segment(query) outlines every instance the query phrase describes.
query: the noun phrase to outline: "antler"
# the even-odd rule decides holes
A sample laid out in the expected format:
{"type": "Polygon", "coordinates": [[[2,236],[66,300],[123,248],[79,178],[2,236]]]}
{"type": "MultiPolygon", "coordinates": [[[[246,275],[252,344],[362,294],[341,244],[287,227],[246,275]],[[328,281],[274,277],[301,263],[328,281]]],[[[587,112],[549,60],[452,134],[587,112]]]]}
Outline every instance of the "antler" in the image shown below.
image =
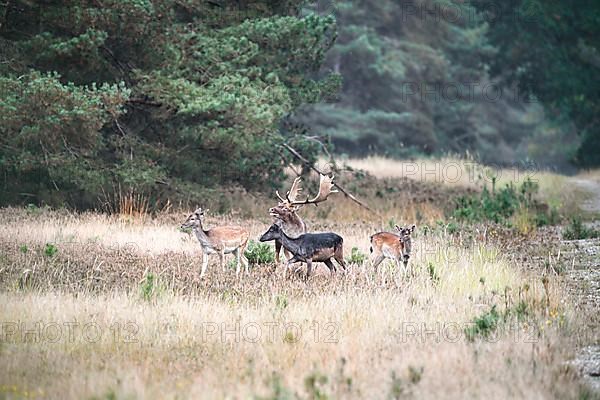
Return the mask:
{"type": "Polygon", "coordinates": [[[279,199],[282,203],[285,203],[290,204],[294,202],[302,189],[300,186],[301,181],[301,177],[297,177],[292,184],[291,188],[290,189],[286,194],[286,198],[284,199],[276,190],[276,194],[279,199]]]}
{"type": "Polygon", "coordinates": [[[333,176],[330,177],[322,174],[321,173],[320,178],[319,190],[317,194],[314,198],[310,199],[307,196],[307,199],[303,201],[289,201],[289,205],[293,205],[316,204],[325,201],[331,193],[337,193],[337,189],[334,189],[333,176]]]}

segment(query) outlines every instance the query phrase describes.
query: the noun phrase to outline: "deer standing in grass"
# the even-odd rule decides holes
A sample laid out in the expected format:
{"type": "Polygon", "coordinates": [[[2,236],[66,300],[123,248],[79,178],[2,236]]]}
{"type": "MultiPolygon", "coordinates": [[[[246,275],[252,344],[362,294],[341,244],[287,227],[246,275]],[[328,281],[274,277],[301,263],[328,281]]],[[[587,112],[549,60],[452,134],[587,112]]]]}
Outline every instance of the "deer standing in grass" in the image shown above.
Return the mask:
{"type": "Polygon", "coordinates": [[[386,258],[392,259],[400,269],[400,259],[402,259],[404,268],[403,269],[405,275],[407,271],[407,265],[410,257],[411,249],[411,235],[414,231],[416,225],[411,226],[406,228],[396,225],[396,229],[399,233],[381,232],[375,234],[370,237],[372,260],[373,267],[377,270],[378,265],[386,258]]]}
{"type": "Polygon", "coordinates": [[[232,253],[237,257],[236,272],[236,276],[240,272],[240,263],[244,263],[246,274],[248,271],[248,261],[244,255],[249,237],[249,232],[244,228],[237,226],[219,226],[206,230],[203,229],[202,222],[205,212],[202,208],[197,208],[186,220],[181,226],[182,230],[191,228],[201,245],[203,252],[203,256],[202,267],[200,277],[204,277],[208,263],[208,255],[213,254],[218,254],[220,265],[224,271],[224,255],[232,253]]]}
{"type": "MultiPolygon", "coordinates": [[[[338,191],[333,188],[333,177],[320,175],[319,193],[312,199],[307,199],[299,202],[298,197],[302,189],[300,185],[301,178],[297,177],[284,198],[276,191],[279,202],[277,206],[269,209],[270,215],[275,218],[274,223],[279,226],[284,234],[291,238],[295,238],[307,232],[306,225],[302,219],[297,215],[297,211],[303,206],[307,204],[317,204],[326,200],[330,193],[335,193],[338,191]]],[[[280,263],[280,253],[282,246],[281,240],[275,239],[275,248],[276,262],[280,263]]],[[[287,258],[289,258],[289,251],[284,248],[284,252],[287,258]]]]}
{"type": "Polygon", "coordinates": [[[331,260],[333,257],[345,270],[345,264],[343,254],[343,237],[331,232],[323,233],[309,233],[303,234],[296,238],[291,238],[285,234],[277,224],[273,224],[268,231],[263,234],[259,240],[262,242],[273,240],[278,240],[283,246],[287,250],[293,254],[293,257],[287,261],[286,271],[289,269],[290,265],[296,262],[305,262],[307,266],[306,278],[310,277],[312,270],[312,261],[324,262],[333,273],[336,269],[331,260]]]}

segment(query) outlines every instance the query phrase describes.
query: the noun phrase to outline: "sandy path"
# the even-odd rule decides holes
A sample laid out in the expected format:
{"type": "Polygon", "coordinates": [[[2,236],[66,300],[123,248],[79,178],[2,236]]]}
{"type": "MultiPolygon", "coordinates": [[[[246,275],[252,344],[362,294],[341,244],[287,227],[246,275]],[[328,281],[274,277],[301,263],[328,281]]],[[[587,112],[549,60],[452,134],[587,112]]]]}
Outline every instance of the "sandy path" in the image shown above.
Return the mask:
{"type": "MultiPolygon", "coordinates": [[[[571,289],[571,294],[575,297],[577,309],[591,317],[586,322],[591,333],[591,337],[587,338],[581,343],[582,347],[576,357],[575,364],[580,370],[585,381],[596,391],[600,393],[600,262],[600,238],[579,240],[563,241],[561,247],[566,250],[565,256],[571,256],[574,260],[573,268],[568,270],[567,275],[571,289]]],[[[573,184],[579,189],[589,193],[590,197],[583,202],[580,207],[584,212],[600,213],[600,181],[580,178],[572,178],[573,184]]],[[[597,214],[591,224],[597,230],[600,226],[600,220],[597,214]]]]}
{"type": "Polygon", "coordinates": [[[588,199],[580,206],[582,210],[589,212],[596,212],[600,213],[600,181],[590,179],[576,178],[572,178],[571,180],[575,186],[591,195],[592,196],[588,199]]]}

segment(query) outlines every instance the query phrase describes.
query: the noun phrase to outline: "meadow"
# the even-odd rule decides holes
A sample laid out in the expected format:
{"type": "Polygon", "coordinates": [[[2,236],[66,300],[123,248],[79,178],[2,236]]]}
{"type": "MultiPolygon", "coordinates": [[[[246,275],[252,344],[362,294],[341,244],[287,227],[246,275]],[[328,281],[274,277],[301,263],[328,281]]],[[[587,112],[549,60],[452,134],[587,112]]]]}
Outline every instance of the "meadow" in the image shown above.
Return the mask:
{"type": "MultiPolygon", "coordinates": [[[[33,207],[0,209],[0,311],[2,326],[0,348],[0,398],[131,399],[234,398],[279,399],[406,398],[578,399],[595,397],[582,384],[572,362],[578,345],[596,333],[586,330],[586,315],[576,310],[562,272],[573,260],[561,258],[559,229],[549,226],[520,232],[514,225],[454,222],[447,214],[453,197],[478,191],[478,184],[434,182],[398,175],[399,165],[387,159],[385,168],[340,176],[339,181],[366,200],[377,216],[342,196],[299,212],[313,231],[335,231],[343,237],[348,269],[331,274],[322,264],[307,282],[299,276],[284,277],[283,268],[272,262],[253,264],[249,273],[237,276],[231,262],[223,272],[212,257],[206,279],[198,279],[202,251],[194,237],[178,229],[191,209],[168,209],[155,214],[74,212],[33,207]],[[409,276],[403,276],[389,260],[373,272],[369,262],[369,236],[375,232],[416,222],[409,276]]],[[[266,210],[275,200],[231,193],[228,212],[210,214],[204,225],[239,224],[248,228],[255,241],[272,223],[266,210]]],[[[566,214],[584,195],[565,190],[566,178],[551,174],[539,174],[539,199],[553,202],[566,214]]]]}

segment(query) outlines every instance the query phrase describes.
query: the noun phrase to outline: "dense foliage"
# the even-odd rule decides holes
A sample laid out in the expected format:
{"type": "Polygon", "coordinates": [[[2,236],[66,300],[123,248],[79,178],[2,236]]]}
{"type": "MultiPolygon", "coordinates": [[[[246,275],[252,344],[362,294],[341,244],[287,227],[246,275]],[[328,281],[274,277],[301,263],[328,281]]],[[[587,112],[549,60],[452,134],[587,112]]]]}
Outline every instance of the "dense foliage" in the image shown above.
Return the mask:
{"type": "Polygon", "coordinates": [[[598,125],[600,86],[599,73],[600,7],[598,2],[542,2],[538,0],[511,0],[500,3],[435,1],[351,0],[312,3],[304,0],[260,0],[255,2],[188,0],[6,0],[0,4],[0,204],[37,203],[94,207],[101,198],[114,199],[116,193],[144,193],[153,204],[162,199],[200,199],[204,188],[238,185],[250,190],[264,190],[283,180],[283,168],[293,157],[281,145],[286,142],[313,162],[321,145],[314,136],[331,138],[337,152],[359,155],[374,153],[396,156],[472,152],[486,162],[507,163],[530,159],[552,165],[570,158],[585,166],[600,165],[600,137],[598,125]]]}
{"type": "Polygon", "coordinates": [[[582,166],[600,166],[600,69],[600,2],[583,0],[570,1],[510,0],[495,3],[492,8],[487,0],[474,0],[475,4],[490,25],[488,37],[497,50],[489,60],[494,75],[498,76],[507,84],[518,84],[522,93],[532,95],[545,106],[556,123],[573,123],[583,140],[575,156],[575,161],[582,166]]]}
{"type": "MultiPolygon", "coordinates": [[[[564,163],[576,153],[579,143],[569,120],[559,124],[544,111],[541,102],[529,91],[488,72],[493,64],[496,68],[492,72],[520,73],[525,65],[505,62],[504,57],[520,56],[536,59],[542,38],[514,37],[510,26],[504,31],[503,41],[519,49],[503,48],[495,37],[495,29],[488,14],[497,4],[484,1],[486,8],[474,8],[471,2],[439,1],[348,0],[334,3],[332,8],[339,25],[339,38],[327,57],[326,64],[330,70],[340,72],[344,79],[339,103],[314,105],[296,117],[322,135],[331,135],[337,151],[359,156],[372,153],[403,157],[422,154],[461,153],[468,151],[479,156],[483,161],[497,163],[512,163],[532,158],[537,162],[548,164],[564,163]]],[[[587,92],[600,93],[590,76],[578,76],[576,71],[545,69],[546,59],[537,59],[530,73],[559,89],[558,94],[575,80],[590,83],[587,92]]],[[[571,30],[577,29],[578,21],[567,21],[571,30]]]]}
{"type": "Polygon", "coordinates": [[[235,183],[250,189],[261,189],[280,181],[287,154],[277,149],[284,140],[312,155],[315,144],[287,129],[280,134],[280,121],[300,104],[324,100],[335,94],[339,79],[334,74],[317,79],[315,73],[337,33],[334,18],[301,13],[303,1],[258,1],[244,6],[235,1],[211,2],[196,0],[126,0],[40,1],[7,1],[0,4],[0,142],[1,203],[40,202],[88,207],[96,205],[100,194],[132,189],[156,198],[177,195],[183,198],[196,195],[201,187],[235,183]]]}
{"type": "Polygon", "coordinates": [[[298,118],[318,131],[331,135],[337,150],[355,155],[374,153],[401,156],[447,152],[464,153],[466,149],[481,153],[487,161],[502,161],[515,156],[513,149],[532,126],[525,121],[524,113],[515,108],[510,94],[496,100],[483,63],[485,56],[494,50],[487,44],[485,26],[468,2],[451,5],[432,0],[399,2],[391,0],[336,1],[335,14],[338,19],[340,33],[335,45],[328,54],[327,66],[343,75],[344,81],[339,104],[317,104],[298,118]]]}

